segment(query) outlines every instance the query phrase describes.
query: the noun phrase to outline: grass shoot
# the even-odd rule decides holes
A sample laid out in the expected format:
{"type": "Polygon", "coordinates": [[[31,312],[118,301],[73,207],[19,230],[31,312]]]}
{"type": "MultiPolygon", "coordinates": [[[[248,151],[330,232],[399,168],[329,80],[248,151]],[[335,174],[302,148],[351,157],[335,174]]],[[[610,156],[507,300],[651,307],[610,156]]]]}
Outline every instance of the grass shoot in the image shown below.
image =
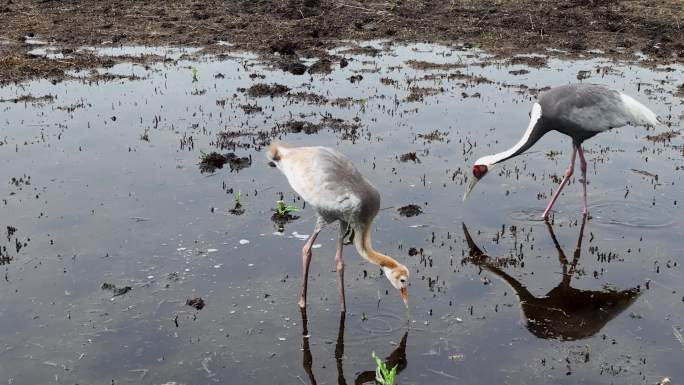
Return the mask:
{"type": "Polygon", "coordinates": [[[299,211],[299,210],[296,206],[292,205],[286,205],[284,201],[282,200],[278,200],[275,207],[276,213],[280,216],[286,216],[292,213],[299,211]]]}
{"type": "Polygon", "coordinates": [[[394,385],[394,381],[396,376],[397,370],[398,365],[396,365],[390,370],[388,370],[386,364],[378,357],[374,351],[372,353],[372,357],[376,364],[376,381],[381,385],[394,385]]]}

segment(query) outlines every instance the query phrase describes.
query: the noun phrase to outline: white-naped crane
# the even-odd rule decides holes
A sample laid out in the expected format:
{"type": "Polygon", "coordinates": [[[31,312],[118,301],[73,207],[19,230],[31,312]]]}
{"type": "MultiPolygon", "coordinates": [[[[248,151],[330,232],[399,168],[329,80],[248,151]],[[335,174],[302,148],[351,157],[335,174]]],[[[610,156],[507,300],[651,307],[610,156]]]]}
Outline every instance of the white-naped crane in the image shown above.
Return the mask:
{"type": "Polygon", "coordinates": [[[291,186],[309,205],[313,206],[318,215],[314,229],[302,248],[303,271],[302,292],[298,303],[301,308],[305,308],[306,304],[309,264],[312,256],[311,249],[319,233],[326,224],[339,221],[340,225],[335,257],[342,311],[347,310],[344,291],[344,263],[342,253],[344,237],[348,230],[353,231],[353,242],[359,254],[371,263],[380,266],[393,287],[397,289],[406,306],[408,306],[408,296],[407,291],[409,272],[407,268],[392,258],[374,250],[371,243],[371,224],[380,207],[380,194],[344,155],[334,149],[326,147],[289,147],[281,143],[273,142],[267,148],[266,155],[286,177],[291,186]]]}
{"type": "Polygon", "coordinates": [[[542,94],[532,108],[530,122],[523,136],[516,145],[505,151],[477,159],[473,166],[473,174],[463,196],[463,201],[468,197],[476,183],[485,176],[493,166],[523,153],[533,145],[544,135],[553,130],[560,132],[572,138],[572,152],[570,164],[559,187],[553,195],[543,214],[543,219],[547,219],[552,208],[560,193],[573,173],[576,155],[579,154],[583,188],[583,215],[588,214],[586,186],[587,181],[586,172],[587,165],[582,147],[583,142],[599,133],[627,125],[638,125],[655,126],[659,124],[658,116],[648,108],[630,96],[602,85],[590,84],[572,84],[551,88],[542,94]]]}

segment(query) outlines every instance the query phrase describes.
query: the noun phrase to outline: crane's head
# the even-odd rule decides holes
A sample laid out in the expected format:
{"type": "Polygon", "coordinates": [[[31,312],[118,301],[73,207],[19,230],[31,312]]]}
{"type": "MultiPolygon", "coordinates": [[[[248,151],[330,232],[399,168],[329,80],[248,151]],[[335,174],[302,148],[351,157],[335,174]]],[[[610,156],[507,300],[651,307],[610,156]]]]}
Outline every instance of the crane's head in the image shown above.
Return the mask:
{"type": "Polygon", "coordinates": [[[398,290],[401,297],[407,307],[408,307],[408,294],[407,289],[408,285],[409,271],[404,265],[398,263],[393,267],[383,266],[382,268],[385,275],[392,285],[394,287],[398,290]]]}
{"type": "Polygon", "coordinates": [[[464,202],[467,199],[477,182],[485,176],[489,170],[489,168],[492,166],[477,160],[473,166],[472,172],[473,174],[469,182],[463,197],[464,202]]]}

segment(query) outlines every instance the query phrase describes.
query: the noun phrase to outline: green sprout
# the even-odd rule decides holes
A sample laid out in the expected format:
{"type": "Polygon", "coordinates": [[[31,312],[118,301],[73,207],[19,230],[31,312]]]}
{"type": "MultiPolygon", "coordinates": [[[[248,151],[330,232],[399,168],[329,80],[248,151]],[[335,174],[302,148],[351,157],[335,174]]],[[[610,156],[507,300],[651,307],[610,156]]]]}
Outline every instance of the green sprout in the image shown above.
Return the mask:
{"type": "Polygon", "coordinates": [[[282,200],[278,200],[275,207],[276,213],[280,216],[285,216],[290,214],[291,213],[299,211],[299,210],[296,206],[292,205],[286,205],[284,201],[282,200]]]}
{"type": "Polygon", "coordinates": [[[241,200],[240,202],[241,196],[241,192],[239,191],[236,192],[235,191],[233,195],[235,203],[235,207],[237,208],[241,207],[241,200]]]}
{"type": "Polygon", "coordinates": [[[198,72],[198,71],[196,67],[192,67],[191,69],[192,73],[192,82],[198,82],[198,76],[197,78],[198,72]]]}
{"type": "Polygon", "coordinates": [[[372,357],[376,364],[376,376],[375,378],[376,382],[382,385],[393,385],[397,370],[398,365],[396,365],[390,370],[388,370],[385,363],[378,357],[374,351],[372,353],[372,357]]]}

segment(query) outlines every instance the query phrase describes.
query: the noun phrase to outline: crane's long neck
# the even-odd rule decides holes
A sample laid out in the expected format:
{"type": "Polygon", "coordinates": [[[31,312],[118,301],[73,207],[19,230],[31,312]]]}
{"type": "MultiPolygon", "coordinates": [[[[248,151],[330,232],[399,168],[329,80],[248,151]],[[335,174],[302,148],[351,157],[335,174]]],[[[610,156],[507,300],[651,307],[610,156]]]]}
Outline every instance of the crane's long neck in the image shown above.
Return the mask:
{"type": "Polygon", "coordinates": [[[370,224],[362,224],[354,228],[355,233],[354,236],[354,244],[359,254],[364,258],[373,264],[392,269],[398,266],[397,261],[390,257],[380,253],[374,250],[371,243],[370,228],[370,224]]]}
{"type": "Polygon", "coordinates": [[[480,265],[485,269],[498,276],[512,288],[520,300],[524,302],[530,302],[535,300],[536,298],[530,293],[528,289],[517,280],[492,264],[490,263],[485,263],[480,265]]]}
{"type": "Polygon", "coordinates": [[[519,155],[524,152],[537,142],[548,130],[540,120],[542,111],[541,110],[541,106],[537,103],[535,103],[532,109],[530,123],[523,136],[514,146],[505,151],[496,154],[483,157],[477,160],[475,164],[492,165],[506,160],[519,155]]]}

